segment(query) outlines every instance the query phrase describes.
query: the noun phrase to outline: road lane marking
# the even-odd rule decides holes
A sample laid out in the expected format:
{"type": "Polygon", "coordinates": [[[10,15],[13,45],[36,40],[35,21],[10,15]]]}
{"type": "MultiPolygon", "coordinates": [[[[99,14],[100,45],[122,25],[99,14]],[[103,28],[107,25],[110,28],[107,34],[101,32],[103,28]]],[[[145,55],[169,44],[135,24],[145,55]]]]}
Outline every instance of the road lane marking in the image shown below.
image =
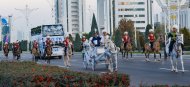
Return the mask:
{"type": "MultiPolygon", "coordinates": [[[[159,68],[162,70],[166,70],[171,71],[173,69],[163,68],[159,68]]],[[[185,72],[189,72],[189,70],[184,70],[185,72]]],[[[183,70],[179,70],[177,71],[181,71],[183,70]]]]}

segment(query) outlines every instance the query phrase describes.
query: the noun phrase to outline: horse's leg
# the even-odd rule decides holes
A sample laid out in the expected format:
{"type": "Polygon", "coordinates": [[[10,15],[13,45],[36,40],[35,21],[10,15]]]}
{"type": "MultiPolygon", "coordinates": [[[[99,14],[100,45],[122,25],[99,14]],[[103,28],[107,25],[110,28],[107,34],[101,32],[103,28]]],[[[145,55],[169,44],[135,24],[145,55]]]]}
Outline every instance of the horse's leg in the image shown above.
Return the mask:
{"type": "Polygon", "coordinates": [[[173,62],[173,56],[171,57],[170,55],[170,59],[172,67],[170,68],[172,68],[171,71],[174,71],[175,70],[173,62]]]}
{"type": "Polygon", "coordinates": [[[124,56],[123,54],[123,50],[121,50],[122,60],[124,56]]]}
{"type": "Polygon", "coordinates": [[[35,61],[35,57],[32,53],[32,61],[35,61]]]}
{"type": "Polygon", "coordinates": [[[154,59],[156,62],[156,52],[154,50],[154,59]]]}
{"type": "Polygon", "coordinates": [[[126,51],[127,55],[126,57],[128,60],[128,55],[129,51],[128,50],[126,51]]]}
{"type": "Polygon", "coordinates": [[[112,62],[113,62],[114,71],[117,71],[117,54],[113,54],[112,60],[113,58],[112,62]]]}
{"type": "Polygon", "coordinates": [[[132,57],[132,50],[131,52],[131,59],[132,57]]]}
{"type": "Polygon", "coordinates": [[[65,54],[64,59],[64,66],[67,67],[67,56],[65,54]]]}
{"type": "Polygon", "coordinates": [[[69,55],[67,55],[66,62],[67,68],[69,65],[69,55]]]}
{"type": "Polygon", "coordinates": [[[51,58],[51,56],[48,57],[49,64],[50,64],[51,58]]]}
{"type": "Polygon", "coordinates": [[[144,52],[145,56],[146,59],[147,57],[146,52],[144,52]]]}
{"type": "Polygon", "coordinates": [[[177,68],[178,64],[177,61],[178,63],[177,58],[175,58],[175,71],[178,72],[178,66],[177,68]]]}
{"type": "Polygon", "coordinates": [[[186,71],[184,69],[184,64],[182,55],[180,55],[180,58],[182,66],[182,72],[186,71]]]}
{"type": "Polygon", "coordinates": [[[160,62],[161,60],[161,52],[159,52],[160,58],[160,62]]]}
{"type": "Polygon", "coordinates": [[[70,61],[71,57],[72,54],[68,56],[68,66],[72,66],[71,65],[70,61]]]}
{"type": "Polygon", "coordinates": [[[123,50],[123,56],[125,59],[125,50],[123,50]]]}

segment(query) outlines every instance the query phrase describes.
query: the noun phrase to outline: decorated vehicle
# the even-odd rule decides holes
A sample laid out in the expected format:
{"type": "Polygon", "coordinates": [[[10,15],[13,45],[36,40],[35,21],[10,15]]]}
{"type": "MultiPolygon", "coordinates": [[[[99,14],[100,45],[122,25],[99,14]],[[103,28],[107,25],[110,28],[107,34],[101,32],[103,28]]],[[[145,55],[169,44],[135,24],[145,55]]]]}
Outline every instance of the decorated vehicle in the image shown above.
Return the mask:
{"type": "Polygon", "coordinates": [[[31,41],[32,43],[30,44],[34,44],[33,43],[35,39],[39,44],[38,46],[41,57],[44,57],[44,54],[46,46],[46,44],[45,46],[46,41],[48,35],[49,37],[52,42],[51,44],[52,48],[52,53],[51,57],[57,57],[62,58],[63,54],[63,48],[62,44],[63,46],[62,42],[64,41],[64,35],[63,26],[60,24],[55,24],[51,25],[42,25],[31,29],[31,41]]]}

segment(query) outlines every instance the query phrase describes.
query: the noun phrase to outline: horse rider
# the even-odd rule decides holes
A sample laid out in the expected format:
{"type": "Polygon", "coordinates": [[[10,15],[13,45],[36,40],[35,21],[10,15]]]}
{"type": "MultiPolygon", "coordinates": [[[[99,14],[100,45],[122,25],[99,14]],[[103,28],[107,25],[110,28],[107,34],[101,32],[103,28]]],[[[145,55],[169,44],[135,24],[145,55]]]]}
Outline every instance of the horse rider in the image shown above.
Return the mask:
{"type": "Polygon", "coordinates": [[[153,51],[153,45],[155,41],[155,38],[154,31],[155,30],[151,29],[150,28],[148,38],[150,45],[150,46],[153,51]]]}
{"type": "Polygon", "coordinates": [[[45,52],[47,48],[47,47],[51,47],[52,42],[49,35],[46,37],[45,46],[46,44],[45,52]]]}
{"type": "Polygon", "coordinates": [[[81,38],[82,43],[86,42],[87,41],[86,36],[82,36],[82,40],[81,38]]]}
{"type": "Polygon", "coordinates": [[[109,40],[109,36],[107,32],[105,31],[107,30],[103,30],[102,33],[103,34],[101,38],[101,44],[105,46],[105,43],[106,45],[108,38],[109,40]]]}
{"type": "Polygon", "coordinates": [[[18,42],[18,40],[13,44],[14,48],[18,49],[20,46],[18,42]]]}
{"type": "MultiPolygon", "coordinates": [[[[178,26],[177,25],[173,25],[172,27],[172,31],[170,33],[169,32],[167,37],[172,39],[171,40],[169,46],[169,57],[170,55],[170,54],[173,48],[173,46],[176,41],[177,34],[177,30],[178,26]]],[[[183,43],[182,45],[182,52],[183,50],[183,43]]],[[[183,55],[183,52],[182,53],[183,55]]]]}
{"type": "Polygon", "coordinates": [[[81,43],[82,41],[81,47],[82,45],[82,51],[84,47],[83,47],[85,42],[87,41],[86,36],[82,36],[81,43]]]}
{"type": "Polygon", "coordinates": [[[125,33],[124,31],[124,36],[122,38],[122,42],[124,43],[124,47],[125,49],[127,45],[130,41],[130,38],[127,31],[125,33]]]}
{"type": "Polygon", "coordinates": [[[94,34],[94,37],[91,38],[91,44],[96,47],[99,47],[101,45],[100,41],[101,43],[101,38],[96,31],[94,34]]]}
{"type": "Polygon", "coordinates": [[[67,36],[66,34],[65,39],[63,42],[65,48],[64,51],[65,54],[63,55],[66,56],[67,54],[66,55],[68,47],[70,41],[69,38],[68,34],[67,36]]]}
{"type": "Polygon", "coordinates": [[[6,48],[7,49],[8,49],[9,52],[9,47],[8,42],[5,42],[5,45],[3,47],[4,53],[6,48]]]}
{"type": "Polygon", "coordinates": [[[38,42],[35,40],[34,39],[33,48],[36,48],[34,49],[38,50],[38,42]]]}

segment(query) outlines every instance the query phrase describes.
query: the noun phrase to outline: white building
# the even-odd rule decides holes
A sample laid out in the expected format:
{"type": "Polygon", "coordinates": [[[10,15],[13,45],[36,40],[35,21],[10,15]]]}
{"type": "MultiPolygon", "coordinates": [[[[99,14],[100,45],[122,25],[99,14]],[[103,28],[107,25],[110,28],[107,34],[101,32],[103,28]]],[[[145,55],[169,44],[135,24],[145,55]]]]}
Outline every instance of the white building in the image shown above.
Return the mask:
{"type": "Polygon", "coordinates": [[[130,20],[134,21],[136,29],[139,31],[144,32],[146,28],[147,24],[152,24],[152,5],[153,1],[151,0],[115,0],[115,10],[114,8],[115,14],[115,19],[116,29],[119,25],[119,21],[123,18],[126,18],[127,20],[132,19],[130,20]]]}
{"type": "Polygon", "coordinates": [[[190,1],[188,0],[187,0],[185,4],[185,5],[182,6],[179,13],[179,18],[180,16],[179,21],[179,28],[184,28],[185,27],[189,29],[190,29],[190,1]]]}
{"type": "Polygon", "coordinates": [[[112,8],[113,6],[112,1],[114,0],[97,0],[97,23],[100,33],[102,29],[105,29],[108,33],[112,34],[113,32],[113,16],[112,12],[113,12],[112,8]]]}
{"type": "Polygon", "coordinates": [[[86,33],[90,32],[91,28],[91,25],[93,13],[97,14],[96,13],[95,10],[95,6],[93,5],[97,2],[94,2],[94,0],[55,0],[55,7],[56,23],[62,23],[64,27],[64,31],[68,33],[68,34],[72,34],[74,37],[76,33],[79,33],[81,35],[82,33],[86,33]],[[95,3],[92,3],[93,2],[95,3]]]}
{"type": "Polygon", "coordinates": [[[64,31],[68,34],[72,34],[74,37],[76,33],[81,33],[82,31],[83,25],[82,25],[83,23],[82,18],[83,18],[82,14],[83,10],[82,12],[83,8],[82,10],[83,5],[82,0],[55,0],[55,7],[56,23],[62,23],[64,27],[64,31]]]}
{"type": "MultiPolygon", "coordinates": [[[[189,26],[190,20],[190,0],[178,0],[182,3],[181,4],[179,11],[179,28],[184,28],[185,27],[189,29],[190,29],[190,24],[189,26]]],[[[169,28],[169,25],[168,24],[169,24],[165,17],[167,13],[167,17],[169,17],[167,11],[169,12],[169,11],[165,9],[167,8],[163,6],[167,4],[168,3],[165,4],[162,2],[158,0],[160,2],[157,2],[161,4],[159,5],[164,7],[161,8],[165,11],[161,13],[160,13],[162,21],[161,19],[161,23],[165,24],[163,23],[165,23],[166,20],[166,22],[168,26],[167,28],[169,28]]],[[[176,18],[172,20],[170,16],[170,20],[171,24],[170,22],[170,28],[173,24],[177,24],[178,22],[178,16],[176,11],[175,15],[176,13],[176,18]]]]}

